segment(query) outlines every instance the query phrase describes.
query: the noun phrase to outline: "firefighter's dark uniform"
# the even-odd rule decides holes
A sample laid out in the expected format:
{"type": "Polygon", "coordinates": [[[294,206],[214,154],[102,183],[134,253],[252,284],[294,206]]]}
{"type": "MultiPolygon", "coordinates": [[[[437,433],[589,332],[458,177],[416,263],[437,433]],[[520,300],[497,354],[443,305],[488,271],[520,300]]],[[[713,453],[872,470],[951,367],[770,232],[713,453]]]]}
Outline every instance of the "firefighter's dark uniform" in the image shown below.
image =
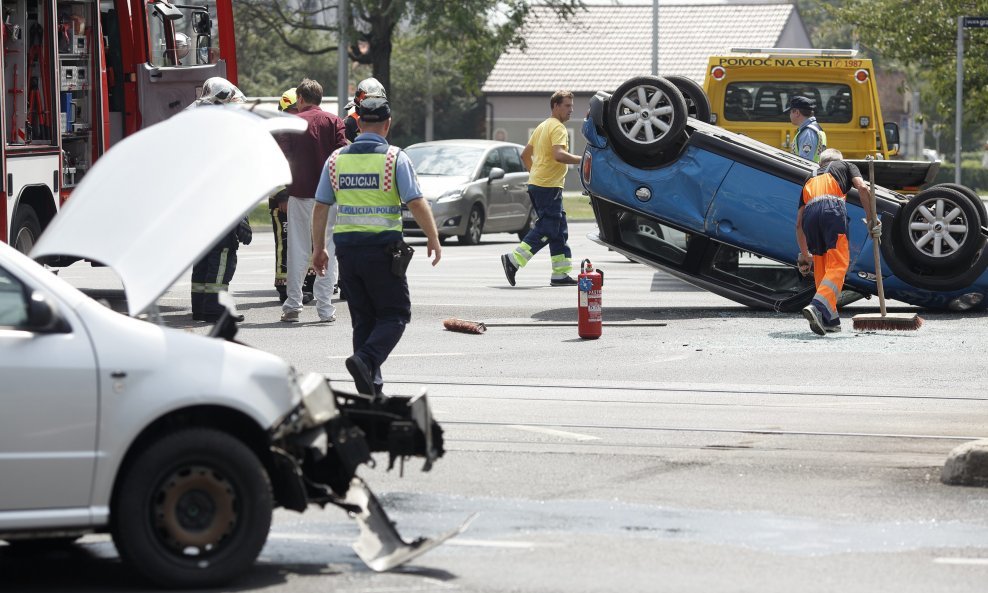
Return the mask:
{"type": "MultiPolygon", "coordinates": [[[[423,197],[411,163],[406,155],[380,135],[365,133],[358,136],[355,142],[334,152],[324,167],[316,194],[316,200],[325,204],[338,204],[338,217],[333,236],[339,265],[339,283],[346,295],[352,324],[354,357],[359,359],[373,377],[374,389],[379,394],[383,385],[381,366],[398,343],[412,314],[407,279],[392,272],[393,256],[390,247],[402,241],[401,205],[423,197]]],[[[390,117],[390,109],[385,101],[377,111],[362,110],[361,118],[369,122],[383,121],[390,117]]]]}
{"type": "Polygon", "coordinates": [[[202,259],[195,263],[192,270],[191,303],[193,320],[202,321],[216,321],[225,308],[219,303],[218,296],[220,292],[229,291],[229,284],[236,270],[239,241],[235,228],[213,246],[202,259]]]}

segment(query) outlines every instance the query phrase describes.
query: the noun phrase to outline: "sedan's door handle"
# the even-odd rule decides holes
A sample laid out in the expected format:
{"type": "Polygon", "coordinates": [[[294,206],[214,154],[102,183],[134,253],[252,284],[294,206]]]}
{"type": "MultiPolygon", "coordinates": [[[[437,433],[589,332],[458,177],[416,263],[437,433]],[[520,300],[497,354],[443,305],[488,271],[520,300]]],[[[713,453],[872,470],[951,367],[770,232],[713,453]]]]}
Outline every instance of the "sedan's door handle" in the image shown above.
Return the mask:
{"type": "Polygon", "coordinates": [[[116,379],[121,379],[126,377],[127,373],[123,371],[115,371],[111,372],[111,378],[116,379]]]}

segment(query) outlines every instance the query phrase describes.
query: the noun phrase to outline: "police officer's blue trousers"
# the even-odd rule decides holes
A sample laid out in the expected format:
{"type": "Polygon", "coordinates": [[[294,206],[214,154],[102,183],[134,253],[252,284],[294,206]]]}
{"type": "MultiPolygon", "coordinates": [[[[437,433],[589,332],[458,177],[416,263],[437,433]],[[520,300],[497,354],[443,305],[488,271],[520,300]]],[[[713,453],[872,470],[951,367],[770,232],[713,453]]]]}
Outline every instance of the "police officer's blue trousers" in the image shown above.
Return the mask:
{"type": "Polygon", "coordinates": [[[383,384],[381,367],[400,340],[407,324],[411,318],[411,306],[407,278],[397,278],[391,271],[392,257],[384,245],[338,247],[339,279],[342,290],[346,293],[353,331],[352,339],[354,354],[360,357],[373,372],[375,386],[379,392],[383,384]]]}

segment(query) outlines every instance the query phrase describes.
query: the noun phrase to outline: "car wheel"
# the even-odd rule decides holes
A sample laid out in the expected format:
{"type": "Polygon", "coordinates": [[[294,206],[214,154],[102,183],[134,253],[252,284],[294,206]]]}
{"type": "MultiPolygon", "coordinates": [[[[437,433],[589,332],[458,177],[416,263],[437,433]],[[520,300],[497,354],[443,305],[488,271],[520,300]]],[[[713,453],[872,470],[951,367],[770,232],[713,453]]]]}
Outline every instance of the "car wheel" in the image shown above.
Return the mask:
{"type": "Polygon", "coordinates": [[[468,217],[465,232],[465,234],[457,236],[459,243],[466,245],[476,245],[480,243],[483,229],[484,219],[482,208],[479,204],[475,204],[472,208],[468,217]]]}
{"type": "Polygon", "coordinates": [[[709,100],[702,87],[691,79],[681,76],[673,76],[664,77],[670,82],[682,93],[686,104],[688,116],[706,123],[710,123],[711,115],[711,108],[709,100]]]}
{"type": "Polygon", "coordinates": [[[114,543],[123,560],[159,587],[180,588],[214,587],[229,582],[249,569],[266,541],[272,518],[272,496],[269,478],[258,458],[243,442],[225,433],[209,429],[190,429],[172,433],[146,447],[128,466],[118,484],[113,497],[111,527],[114,543]]]}
{"type": "Polygon", "coordinates": [[[913,197],[902,209],[896,218],[899,237],[910,259],[921,266],[952,267],[963,262],[970,261],[983,246],[985,241],[980,232],[980,210],[971,198],[963,193],[945,187],[934,187],[921,192],[913,197]]]}
{"type": "Polygon", "coordinates": [[[686,104],[682,94],[671,82],[661,77],[642,76],[633,78],[621,84],[608,101],[607,108],[607,118],[608,134],[618,148],[628,155],[649,156],[670,148],[681,141],[681,133],[685,127],[687,115],[686,104]]]}
{"type": "Polygon", "coordinates": [[[38,239],[42,231],[39,218],[33,207],[25,204],[19,205],[15,216],[12,221],[11,227],[13,231],[10,236],[13,240],[9,243],[16,249],[25,254],[29,253],[38,239]]]}
{"type": "Polygon", "coordinates": [[[535,225],[538,219],[535,209],[532,207],[529,211],[528,217],[524,226],[518,231],[517,235],[520,241],[524,240],[527,235],[531,230],[535,228],[535,225]]]}

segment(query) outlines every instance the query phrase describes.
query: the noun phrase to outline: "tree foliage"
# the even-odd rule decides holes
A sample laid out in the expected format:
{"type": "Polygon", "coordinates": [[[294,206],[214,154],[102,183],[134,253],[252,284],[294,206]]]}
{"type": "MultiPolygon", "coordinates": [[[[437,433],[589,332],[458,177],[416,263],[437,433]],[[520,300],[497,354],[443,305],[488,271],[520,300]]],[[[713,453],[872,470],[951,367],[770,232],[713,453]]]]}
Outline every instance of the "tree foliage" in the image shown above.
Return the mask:
{"type": "MultiPolygon", "coordinates": [[[[988,16],[988,0],[913,0],[907,4],[899,0],[846,0],[839,3],[817,2],[835,22],[849,25],[860,40],[861,44],[888,60],[893,60],[908,69],[921,85],[928,86],[923,100],[936,110],[937,119],[952,122],[955,110],[957,16],[988,16]]],[[[988,29],[965,29],[965,42],[963,106],[965,126],[981,128],[988,115],[988,63],[985,59],[988,48],[988,29]]]]}

